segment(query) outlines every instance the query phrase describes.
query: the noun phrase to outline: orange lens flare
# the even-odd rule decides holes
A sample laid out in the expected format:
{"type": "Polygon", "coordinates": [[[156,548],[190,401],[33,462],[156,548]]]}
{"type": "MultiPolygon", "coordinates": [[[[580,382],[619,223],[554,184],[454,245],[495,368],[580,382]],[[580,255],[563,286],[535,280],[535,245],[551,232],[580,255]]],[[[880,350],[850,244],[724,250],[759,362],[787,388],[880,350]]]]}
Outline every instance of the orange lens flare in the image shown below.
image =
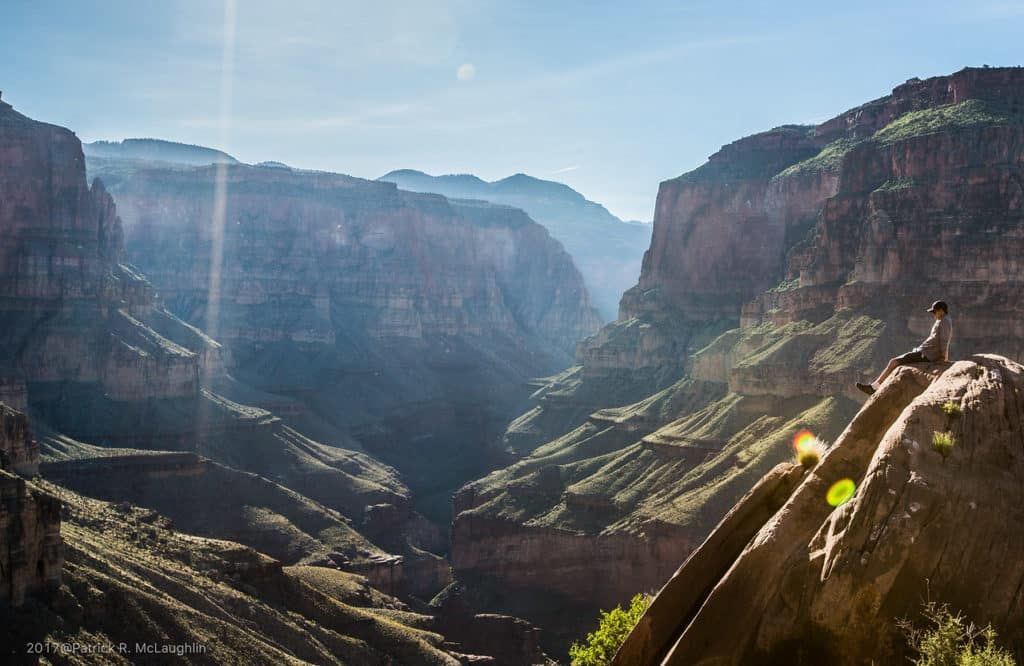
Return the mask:
{"type": "Polygon", "coordinates": [[[810,450],[815,447],[817,442],[819,441],[811,431],[806,429],[798,431],[794,436],[793,441],[793,448],[797,454],[810,450]]]}

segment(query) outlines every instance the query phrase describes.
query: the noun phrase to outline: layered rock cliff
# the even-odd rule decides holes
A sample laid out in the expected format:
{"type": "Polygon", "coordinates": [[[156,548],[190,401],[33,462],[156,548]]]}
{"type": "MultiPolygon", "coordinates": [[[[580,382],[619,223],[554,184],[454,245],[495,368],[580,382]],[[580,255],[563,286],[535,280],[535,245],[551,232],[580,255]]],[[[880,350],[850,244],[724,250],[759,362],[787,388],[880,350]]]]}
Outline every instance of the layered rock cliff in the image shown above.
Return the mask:
{"type": "MultiPolygon", "coordinates": [[[[552,373],[566,364],[577,339],[595,330],[598,320],[572,260],[547,232],[518,209],[401,191],[389,183],[366,181],[337,174],[241,165],[188,169],[139,165],[113,189],[125,225],[128,250],[173,312],[216,336],[232,352],[232,375],[266,392],[256,403],[277,410],[284,401],[298,411],[287,417],[292,425],[311,418],[343,431],[404,474],[422,508],[440,521],[448,519],[448,499],[456,487],[505,460],[493,446],[510,415],[524,403],[528,378],[552,373]],[[222,237],[214,226],[218,177],[225,189],[222,237]]],[[[231,387],[217,386],[235,398],[231,387]]]]}
{"type": "Polygon", "coordinates": [[[661,185],[652,240],[638,285],[623,297],[620,319],[579,345],[577,366],[538,388],[536,406],[514,422],[505,438],[530,456],[463,489],[458,496],[452,556],[457,573],[543,592],[558,592],[595,606],[623,601],[635,592],[658,587],[675,564],[664,558],[669,551],[679,559],[703,540],[714,525],[754,483],[790,453],[789,438],[805,426],[829,441],[838,436],[862,400],[852,382],[874,375],[891,355],[910,348],[926,335],[931,320],[923,308],[939,297],[952,304],[955,356],[986,350],[1021,358],[1021,244],[1024,237],[1024,69],[967,69],[949,76],[907,82],[888,95],[815,127],[786,126],[723,147],[704,167],[661,185]],[[561,581],[582,579],[582,572],[609,572],[605,585],[567,587],[561,581]],[[562,541],[574,541],[573,555],[553,563],[545,554],[562,541]],[[505,556],[506,543],[535,544],[505,556]]]}
{"type": "Polygon", "coordinates": [[[6,324],[0,330],[0,370],[14,404],[24,405],[34,397],[31,388],[70,382],[93,385],[116,401],[139,403],[146,400],[188,398],[198,393],[201,374],[216,375],[221,369],[220,346],[199,331],[177,320],[160,306],[149,283],[124,260],[122,227],[112,200],[99,180],[87,186],[81,144],[71,131],[29,119],[0,102],[0,225],[4,230],[0,267],[0,306],[6,324]]]}
{"type": "Polygon", "coordinates": [[[1024,386],[1024,367],[1001,356],[980,355],[952,364],[904,367],[864,406],[816,467],[805,473],[797,466],[776,469],[745,497],[667,583],[616,656],[616,664],[833,664],[897,663],[910,657],[900,620],[918,621],[923,599],[946,603],[982,626],[991,623],[1007,647],[1018,653],[1024,650],[1023,602],[1020,595],[1024,549],[1019,533],[1024,458],[1020,445],[1024,408],[1019,396],[1024,386]],[[852,498],[838,506],[825,500],[832,485],[846,478],[857,484],[852,498]],[[934,446],[936,433],[946,433],[954,444],[943,451],[934,446]]]}
{"type": "Polygon", "coordinates": [[[403,190],[438,193],[447,197],[484,200],[523,209],[535,220],[546,227],[553,236],[564,245],[579,268],[595,305],[605,320],[615,319],[621,294],[634,284],[639,273],[642,256],[649,243],[651,232],[650,225],[620,220],[599,204],[588,200],[581,194],[564,184],[535,178],[521,173],[490,183],[472,175],[432,176],[419,171],[404,169],[388,173],[378,180],[396,183],[403,190]]]}

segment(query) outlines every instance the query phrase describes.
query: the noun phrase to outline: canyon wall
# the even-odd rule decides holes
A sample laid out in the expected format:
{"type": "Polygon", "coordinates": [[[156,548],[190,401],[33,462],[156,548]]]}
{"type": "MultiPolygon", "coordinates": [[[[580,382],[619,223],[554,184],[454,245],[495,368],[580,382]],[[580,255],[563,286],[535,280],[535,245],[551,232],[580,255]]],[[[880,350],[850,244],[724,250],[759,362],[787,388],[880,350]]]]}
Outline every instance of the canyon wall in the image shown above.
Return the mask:
{"type": "MultiPolygon", "coordinates": [[[[569,364],[576,341],[595,330],[599,321],[571,259],[546,231],[518,209],[401,191],[390,183],[367,181],[338,174],[246,165],[176,168],[129,161],[113,166],[108,159],[92,169],[101,175],[115,171],[119,180],[112,188],[125,224],[127,249],[173,313],[216,336],[231,353],[231,375],[263,392],[254,403],[277,411],[284,400],[297,411],[284,417],[294,424],[313,418],[337,429],[404,474],[421,509],[443,524],[449,519],[449,496],[461,484],[507,461],[496,443],[508,419],[526,401],[528,379],[549,374],[569,364]],[[222,233],[215,227],[218,177],[225,191],[222,233]]],[[[217,389],[236,397],[229,386],[217,389]]]]}
{"type": "Polygon", "coordinates": [[[198,393],[201,369],[216,371],[219,345],[203,335],[191,335],[192,350],[157,332],[160,320],[169,318],[159,305],[148,282],[124,262],[122,228],[112,200],[100,181],[87,186],[81,142],[68,130],[29,119],[0,102],[0,227],[4,231],[0,253],[0,310],[6,323],[0,330],[0,371],[6,384],[26,386],[24,399],[32,400],[31,385],[71,381],[92,384],[105,393],[126,402],[189,397],[198,393]]]}
{"type": "Polygon", "coordinates": [[[605,320],[615,319],[622,293],[634,284],[640,271],[641,258],[650,241],[651,225],[624,221],[612,214],[600,204],[587,200],[583,195],[562,183],[539,179],[520,173],[490,183],[470,174],[434,176],[415,170],[403,169],[390,172],[377,180],[396,183],[403,190],[437,193],[450,198],[483,200],[520,208],[548,230],[554,238],[563,244],[579,268],[594,303],[605,320]]]}
{"type": "Polygon", "coordinates": [[[658,586],[756,481],[791,454],[791,435],[806,426],[829,442],[838,436],[864,399],[852,383],[875,375],[891,355],[908,350],[926,335],[932,320],[924,310],[935,299],[949,301],[954,329],[953,357],[989,350],[1020,359],[1024,240],[1024,69],[971,69],[925,81],[911,80],[884,97],[814,127],[786,126],[732,143],[695,171],[660,185],[652,243],[638,285],[624,295],[619,319],[579,345],[576,367],[537,387],[535,406],[512,423],[505,440],[529,456],[461,490],[451,558],[459,576],[524,587],[539,595],[566,591],[558,580],[614,571],[608,543],[627,563],[601,587],[580,586],[570,595],[595,609],[658,586]],[[544,555],[565,540],[590,545],[574,547],[575,556],[554,561],[544,555]],[[503,557],[501,545],[518,540],[535,546],[503,557]],[[672,535],[673,549],[659,546],[663,533],[672,535]],[[529,571],[545,571],[542,579],[530,579],[529,571]]]}
{"type": "MultiPolygon", "coordinates": [[[[272,412],[223,397],[212,386],[257,400],[265,394],[228,376],[229,358],[221,344],[169,312],[145,277],[126,260],[121,222],[112,199],[98,179],[88,187],[81,145],[72,132],[27,118],[0,103],[0,228],[4,229],[0,258],[0,393],[6,403],[33,413],[34,439],[22,414],[0,412],[8,446],[1,451],[5,469],[34,475],[42,457],[46,473],[98,496],[166,509],[194,531],[214,536],[229,536],[271,551],[289,563],[316,560],[351,569],[371,567],[372,562],[394,556],[427,574],[422,584],[412,576],[404,585],[428,596],[444,585],[447,567],[439,557],[419,549],[444,550],[440,533],[412,509],[410,492],[395,470],[368,456],[354,440],[324,425],[316,429],[326,444],[290,428],[272,412]],[[368,506],[392,506],[394,534],[380,547],[359,534],[368,506]]],[[[28,506],[26,516],[6,515],[11,533],[35,529],[30,507],[49,507],[20,481],[8,478],[4,486],[11,507],[28,506]]]]}

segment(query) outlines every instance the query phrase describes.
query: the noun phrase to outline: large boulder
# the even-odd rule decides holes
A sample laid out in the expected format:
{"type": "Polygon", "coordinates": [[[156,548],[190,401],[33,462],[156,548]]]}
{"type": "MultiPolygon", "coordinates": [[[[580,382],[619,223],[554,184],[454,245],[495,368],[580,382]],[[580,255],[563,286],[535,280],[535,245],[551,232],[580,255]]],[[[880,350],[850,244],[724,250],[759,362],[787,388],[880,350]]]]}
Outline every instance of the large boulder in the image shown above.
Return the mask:
{"type": "Polygon", "coordinates": [[[752,491],[684,564],[660,594],[621,649],[616,664],[824,664],[901,663],[907,648],[898,621],[917,619],[923,599],[946,603],[980,624],[992,623],[1006,645],[1019,651],[1024,644],[1024,533],[1020,528],[1024,520],[1023,367],[1001,356],[981,355],[946,366],[902,367],[857,415],[822,459],[735,558],[719,546],[736,528],[735,514],[757,515],[757,505],[775,501],[770,493],[752,491]],[[847,477],[858,485],[852,499],[834,509],[826,500],[829,486],[847,477]],[[933,448],[934,433],[949,433],[955,443],[947,456],[933,448]],[[676,579],[698,581],[700,590],[682,590],[676,579]],[[706,572],[725,572],[708,580],[706,572]]]}

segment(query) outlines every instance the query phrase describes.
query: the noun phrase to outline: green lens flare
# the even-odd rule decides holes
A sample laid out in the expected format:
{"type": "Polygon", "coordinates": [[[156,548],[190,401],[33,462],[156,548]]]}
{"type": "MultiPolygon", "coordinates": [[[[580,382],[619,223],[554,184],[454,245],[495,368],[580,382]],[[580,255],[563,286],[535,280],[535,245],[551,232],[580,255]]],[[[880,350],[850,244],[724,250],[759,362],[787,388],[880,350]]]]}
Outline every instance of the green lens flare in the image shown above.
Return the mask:
{"type": "Polygon", "coordinates": [[[856,488],[855,484],[851,479],[847,478],[836,482],[829,489],[827,495],[827,501],[830,506],[837,507],[845,503],[854,495],[856,488]]]}

